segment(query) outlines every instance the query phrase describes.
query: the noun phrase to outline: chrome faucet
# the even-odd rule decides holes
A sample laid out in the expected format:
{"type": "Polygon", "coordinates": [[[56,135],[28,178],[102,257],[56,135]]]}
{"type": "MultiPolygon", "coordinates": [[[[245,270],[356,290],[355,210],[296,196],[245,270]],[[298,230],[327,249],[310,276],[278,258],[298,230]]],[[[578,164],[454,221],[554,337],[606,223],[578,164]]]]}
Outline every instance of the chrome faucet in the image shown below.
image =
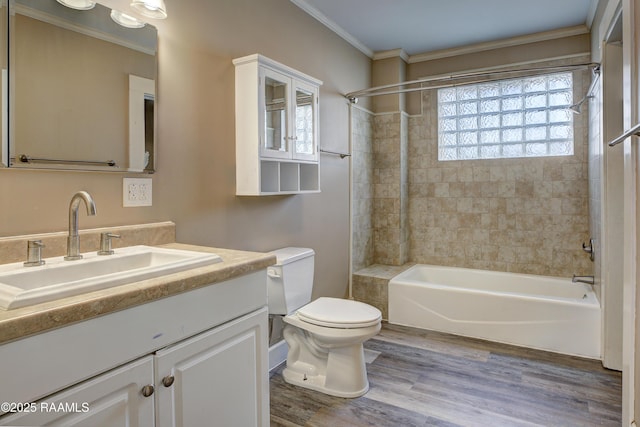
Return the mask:
{"type": "Polygon", "coordinates": [[[40,266],[46,263],[42,258],[42,249],[44,245],[41,240],[28,240],[27,259],[23,264],[26,267],[40,266]]]}
{"type": "Polygon", "coordinates": [[[92,216],[96,215],[96,209],[94,201],[88,192],[84,191],[79,191],[72,197],[69,208],[69,234],[67,240],[67,256],[64,257],[65,260],[78,260],[82,258],[79,252],[80,240],[78,230],[78,210],[81,201],[84,201],[87,209],[87,215],[92,216]]]}
{"type": "Polygon", "coordinates": [[[120,238],[121,236],[117,234],[106,232],[101,233],[100,245],[100,249],[96,254],[103,256],[110,255],[114,254],[114,250],[112,248],[112,238],[120,238]]]}

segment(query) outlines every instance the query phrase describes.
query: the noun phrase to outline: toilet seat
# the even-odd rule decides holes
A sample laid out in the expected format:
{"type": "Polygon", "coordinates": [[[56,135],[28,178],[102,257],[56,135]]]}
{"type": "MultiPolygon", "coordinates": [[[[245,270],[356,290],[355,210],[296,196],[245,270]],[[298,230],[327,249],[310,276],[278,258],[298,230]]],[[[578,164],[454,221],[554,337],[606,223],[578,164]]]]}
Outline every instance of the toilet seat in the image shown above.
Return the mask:
{"type": "Polygon", "coordinates": [[[335,298],[321,297],[299,309],[296,314],[299,319],[304,322],[319,326],[334,328],[349,329],[363,328],[373,326],[377,324],[381,321],[381,313],[378,309],[367,304],[356,301],[335,298]]]}

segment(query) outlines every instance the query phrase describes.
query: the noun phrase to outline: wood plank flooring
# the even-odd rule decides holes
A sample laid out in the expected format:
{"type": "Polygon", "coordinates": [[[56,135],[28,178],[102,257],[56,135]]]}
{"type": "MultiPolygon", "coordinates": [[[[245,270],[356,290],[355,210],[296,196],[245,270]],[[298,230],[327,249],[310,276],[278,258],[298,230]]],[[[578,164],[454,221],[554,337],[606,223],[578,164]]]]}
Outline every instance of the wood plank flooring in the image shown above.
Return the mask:
{"type": "Polygon", "coordinates": [[[381,333],[365,343],[370,389],[365,396],[354,399],[337,398],[285,383],[281,376],[282,366],[272,372],[270,383],[271,426],[435,426],[448,427],[491,426],[621,426],[621,376],[619,372],[603,369],[600,362],[416,329],[384,324],[381,333]]]}

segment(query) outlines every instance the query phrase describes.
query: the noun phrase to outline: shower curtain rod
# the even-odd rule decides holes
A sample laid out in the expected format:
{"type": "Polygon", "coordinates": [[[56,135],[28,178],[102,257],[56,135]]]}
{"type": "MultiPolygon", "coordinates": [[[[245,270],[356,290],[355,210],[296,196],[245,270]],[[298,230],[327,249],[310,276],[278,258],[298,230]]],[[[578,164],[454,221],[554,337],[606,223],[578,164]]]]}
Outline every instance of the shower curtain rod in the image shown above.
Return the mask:
{"type": "Polygon", "coordinates": [[[593,98],[593,92],[595,89],[600,76],[600,68],[601,67],[597,66],[592,69],[592,74],[593,74],[591,83],[584,97],[578,102],[570,106],[569,110],[576,114],[580,114],[582,106],[587,100],[593,98]]]}
{"type": "Polygon", "coordinates": [[[597,68],[601,65],[597,63],[585,63],[573,65],[541,67],[522,69],[517,69],[493,71],[483,71],[463,73],[445,74],[437,75],[409,81],[379,86],[348,93],[343,95],[353,103],[356,103],[358,98],[420,91],[451,86],[458,84],[467,84],[483,82],[492,77],[499,78],[509,74],[533,73],[546,74],[567,71],[573,71],[581,69],[597,68]],[[426,87],[404,88],[398,87],[426,83],[433,83],[436,82],[446,82],[439,85],[434,85],[426,87]],[[475,77],[479,79],[461,83],[456,81],[462,79],[470,79],[475,77]]]}

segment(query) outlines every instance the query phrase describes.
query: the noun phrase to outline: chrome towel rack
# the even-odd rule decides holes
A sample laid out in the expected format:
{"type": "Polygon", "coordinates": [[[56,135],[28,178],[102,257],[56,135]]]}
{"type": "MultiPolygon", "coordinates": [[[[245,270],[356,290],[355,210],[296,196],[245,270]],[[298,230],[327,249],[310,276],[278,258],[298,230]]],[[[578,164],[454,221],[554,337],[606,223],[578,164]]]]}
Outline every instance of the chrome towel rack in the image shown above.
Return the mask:
{"type": "Polygon", "coordinates": [[[610,142],[607,144],[611,147],[617,145],[622,142],[627,138],[630,136],[634,135],[636,136],[640,136],[640,122],[633,127],[628,130],[621,135],[610,142]]]}
{"type": "Polygon", "coordinates": [[[116,167],[117,165],[114,160],[101,161],[69,160],[56,159],[38,158],[31,157],[23,154],[18,157],[20,162],[25,163],[48,163],[69,164],[92,165],[103,166],[116,167]]]}
{"type": "Polygon", "coordinates": [[[345,157],[349,157],[352,155],[348,153],[342,153],[320,149],[319,152],[329,154],[340,156],[341,159],[344,159],[345,157]]]}

